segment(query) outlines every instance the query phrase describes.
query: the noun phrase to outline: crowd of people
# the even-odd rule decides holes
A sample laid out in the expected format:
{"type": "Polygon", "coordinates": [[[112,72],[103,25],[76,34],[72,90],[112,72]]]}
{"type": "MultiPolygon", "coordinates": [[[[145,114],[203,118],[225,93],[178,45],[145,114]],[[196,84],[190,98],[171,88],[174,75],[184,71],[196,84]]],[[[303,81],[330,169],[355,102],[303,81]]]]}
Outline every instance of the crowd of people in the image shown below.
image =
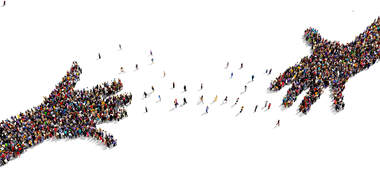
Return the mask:
{"type": "Polygon", "coordinates": [[[380,51],[380,42],[379,38],[380,30],[380,18],[376,18],[371,25],[367,27],[365,31],[355,38],[355,40],[346,44],[342,44],[336,41],[332,42],[322,38],[316,29],[310,28],[306,30],[304,35],[305,39],[312,47],[312,56],[301,58],[301,62],[289,68],[271,83],[269,89],[273,91],[279,90],[286,85],[292,84],[291,88],[287,91],[287,94],[284,98],[282,104],[286,107],[291,106],[301,92],[309,88],[309,90],[299,106],[299,111],[306,114],[310,109],[311,105],[317,101],[323,92],[323,90],[330,85],[333,99],[333,108],[337,111],[344,109],[345,105],[343,101],[343,95],[342,93],[345,88],[345,84],[349,78],[355,75],[365,69],[367,69],[379,59],[380,51]]]}
{"type": "Polygon", "coordinates": [[[89,137],[97,140],[109,147],[113,147],[117,144],[116,139],[110,134],[101,129],[96,127],[97,124],[108,121],[119,120],[127,116],[127,112],[124,107],[131,103],[132,97],[131,93],[127,94],[113,95],[122,89],[123,85],[120,80],[115,80],[110,83],[104,83],[101,85],[96,85],[92,90],[74,90],[75,85],[79,81],[82,70],[75,61],[71,68],[56,87],[47,98],[45,97],[43,103],[24,112],[0,122],[0,166],[5,164],[10,160],[17,157],[27,149],[44,141],[51,138],[60,139],[65,138],[70,139],[80,137],[89,137]]]}

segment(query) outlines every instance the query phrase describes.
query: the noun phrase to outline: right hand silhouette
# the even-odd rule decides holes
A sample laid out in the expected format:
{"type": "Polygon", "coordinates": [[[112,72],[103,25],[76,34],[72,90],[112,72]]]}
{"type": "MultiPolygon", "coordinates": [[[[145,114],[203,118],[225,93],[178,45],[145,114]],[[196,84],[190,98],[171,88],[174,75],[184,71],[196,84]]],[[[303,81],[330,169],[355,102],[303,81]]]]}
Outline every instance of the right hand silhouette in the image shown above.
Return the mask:
{"type": "Polygon", "coordinates": [[[60,139],[65,138],[90,137],[100,141],[108,147],[116,146],[116,138],[95,126],[106,121],[119,120],[128,115],[124,107],[131,103],[132,95],[124,94],[112,96],[121,90],[123,86],[120,80],[115,80],[110,83],[104,83],[100,86],[98,85],[90,90],[73,90],[76,84],[82,71],[75,61],[67,74],[51,93],[46,99],[45,97],[42,104],[16,116],[12,116],[11,120],[5,120],[0,123],[0,165],[6,164],[9,160],[18,156],[27,149],[47,139],[53,138],[60,139]]]}
{"type": "Polygon", "coordinates": [[[299,94],[305,90],[309,89],[306,95],[299,106],[299,111],[306,114],[309,110],[312,104],[316,102],[326,87],[331,86],[334,107],[337,112],[344,109],[343,97],[342,93],[345,88],[345,84],[349,78],[363,70],[368,68],[378,60],[380,55],[380,18],[378,18],[362,33],[352,42],[343,45],[338,42],[332,42],[322,38],[316,29],[310,28],[305,31],[305,40],[312,46],[312,56],[302,58],[299,63],[289,68],[272,82],[269,89],[276,92],[286,85],[292,84],[291,88],[287,90],[287,94],[284,98],[282,104],[286,107],[291,106],[299,94]]]}

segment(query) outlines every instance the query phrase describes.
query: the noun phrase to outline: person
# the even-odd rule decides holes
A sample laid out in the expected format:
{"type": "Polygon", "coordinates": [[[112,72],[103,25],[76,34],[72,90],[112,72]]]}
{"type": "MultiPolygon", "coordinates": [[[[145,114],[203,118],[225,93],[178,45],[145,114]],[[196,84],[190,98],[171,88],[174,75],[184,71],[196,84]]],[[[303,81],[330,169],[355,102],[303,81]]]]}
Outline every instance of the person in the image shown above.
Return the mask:
{"type": "Polygon", "coordinates": [[[120,68],[122,74],[123,72],[124,74],[124,70],[123,67],[120,68]]]}
{"type": "Polygon", "coordinates": [[[151,58],[152,65],[154,62],[154,58],[151,58]]]}
{"type": "Polygon", "coordinates": [[[145,105],[145,111],[147,114],[148,111],[147,107],[145,105]]]}
{"type": "Polygon", "coordinates": [[[138,66],[138,64],[135,65],[137,71],[139,69],[138,66]]]}
{"type": "Polygon", "coordinates": [[[147,94],[144,90],[144,94],[143,92],[144,95],[144,98],[147,98],[147,94]]]}
{"type": "Polygon", "coordinates": [[[268,74],[270,75],[272,71],[272,69],[271,67],[268,74]]]}
{"type": "Polygon", "coordinates": [[[187,102],[186,98],[183,98],[183,105],[186,105],[187,103],[187,102]]]}
{"type": "Polygon", "coordinates": [[[239,100],[239,97],[238,97],[235,102],[235,106],[238,102],[239,100]]]}
{"type": "Polygon", "coordinates": [[[243,67],[243,63],[241,63],[240,69],[244,68],[243,67]]]}
{"type": "Polygon", "coordinates": [[[229,66],[229,62],[227,62],[226,66],[226,70],[229,66]]]}
{"type": "Polygon", "coordinates": [[[206,109],[206,113],[208,113],[209,107],[207,104],[206,109]]]}
{"type": "Polygon", "coordinates": [[[230,78],[232,79],[233,75],[233,72],[231,72],[231,74],[230,78]]]}
{"type": "Polygon", "coordinates": [[[265,106],[263,107],[267,107],[267,105],[268,101],[265,101],[265,106]]]}
{"type": "Polygon", "coordinates": [[[266,69],[265,73],[267,74],[268,73],[268,69],[266,69]]]}
{"type": "Polygon", "coordinates": [[[224,100],[224,103],[226,103],[228,98],[227,95],[224,100]]]}
{"type": "Polygon", "coordinates": [[[268,111],[270,109],[271,105],[271,103],[269,103],[268,107],[268,111]]]}
{"type": "Polygon", "coordinates": [[[100,61],[101,57],[101,54],[99,52],[98,54],[98,58],[100,61]]]}
{"type": "Polygon", "coordinates": [[[201,90],[203,89],[203,83],[201,83],[200,91],[201,90]]]}
{"type": "Polygon", "coordinates": [[[3,3],[3,8],[6,4],[6,1],[4,0],[3,3]]]}
{"type": "Polygon", "coordinates": [[[122,47],[120,43],[119,46],[119,50],[122,50],[122,47]]]}
{"type": "Polygon", "coordinates": [[[247,90],[247,85],[245,85],[244,88],[244,92],[248,91],[247,90]]]}
{"type": "Polygon", "coordinates": [[[164,70],[163,75],[163,79],[166,75],[166,72],[164,70]]]}
{"type": "Polygon", "coordinates": [[[258,105],[256,105],[254,111],[255,113],[258,107],[258,105]]]}
{"type": "Polygon", "coordinates": [[[216,102],[218,98],[218,96],[216,95],[213,102],[216,102]]]}
{"type": "Polygon", "coordinates": [[[254,75],[251,76],[251,80],[253,83],[254,77],[254,75]]]}
{"type": "Polygon", "coordinates": [[[188,91],[187,90],[187,88],[185,84],[184,86],[184,92],[188,91]]]}
{"type": "Polygon", "coordinates": [[[158,95],[159,102],[161,102],[161,97],[162,96],[158,95]]]}
{"type": "Polygon", "coordinates": [[[152,50],[150,50],[150,56],[153,56],[152,50]]]}
{"type": "Polygon", "coordinates": [[[155,90],[153,85],[151,88],[153,93],[155,90]]]}
{"type": "Polygon", "coordinates": [[[172,83],[172,87],[174,90],[175,86],[175,82],[172,83]]]}
{"type": "Polygon", "coordinates": [[[244,108],[244,106],[241,106],[240,112],[241,114],[244,108]]]}
{"type": "Polygon", "coordinates": [[[278,127],[280,127],[280,120],[278,120],[275,126],[275,128],[278,127]]]}
{"type": "Polygon", "coordinates": [[[203,95],[201,95],[200,100],[202,104],[204,103],[203,100],[203,95]]]}
{"type": "Polygon", "coordinates": [[[178,104],[177,97],[174,101],[175,108],[177,108],[178,104]]]}

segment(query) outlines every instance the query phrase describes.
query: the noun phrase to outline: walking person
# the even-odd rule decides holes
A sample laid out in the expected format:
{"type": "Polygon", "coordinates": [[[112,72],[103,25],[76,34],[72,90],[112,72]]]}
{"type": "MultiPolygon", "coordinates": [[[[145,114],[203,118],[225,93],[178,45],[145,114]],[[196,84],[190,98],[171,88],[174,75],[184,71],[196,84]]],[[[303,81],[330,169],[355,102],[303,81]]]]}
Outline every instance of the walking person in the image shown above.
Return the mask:
{"type": "Polygon", "coordinates": [[[254,79],[254,75],[252,75],[251,77],[251,81],[252,83],[254,79]]]}
{"type": "Polygon", "coordinates": [[[187,90],[187,88],[185,84],[184,86],[184,92],[188,91],[187,90]]]}
{"type": "Polygon", "coordinates": [[[230,79],[234,78],[233,77],[233,72],[231,72],[230,79]]]}
{"type": "Polygon", "coordinates": [[[228,61],[225,68],[226,70],[229,66],[229,62],[228,61]]]}
{"type": "Polygon", "coordinates": [[[272,71],[272,68],[270,69],[268,74],[270,75],[272,71]]]}
{"type": "Polygon", "coordinates": [[[268,107],[268,111],[270,109],[271,105],[271,103],[269,103],[268,107]]]}
{"type": "Polygon", "coordinates": [[[148,113],[148,110],[146,106],[145,107],[145,113],[148,113]]]}
{"type": "Polygon", "coordinates": [[[255,113],[257,111],[258,105],[256,105],[254,111],[255,113]]]}
{"type": "Polygon", "coordinates": [[[150,50],[150,56],[153,56],[152,50],[150,50]]]}
{"type": "Polygon", "coordinates": [[[119,50],[122,50],[122,48],[121,44],[117,45],[119,46],[119,50]]]}
{"type": "Polygon", "coordinates": [[[140,69],[138,68],[138,64],[135,65],[136,70],[140,69]]]}
{"type": "Polygon", "coordinates": [[[266,100],[264,108],[265,107],[267,107],[268,100],[267,102],[266,100]]]}
{"type": "Polygon", "coordinates": [[[172,83],[172,87],[174,90],[175,86],[175,82],[172,83]]]}
{"type": "Polygon", "coordinates": [[[241,106],[240,112],[241,114],[244,108],[244,106],[241,106]]]}
{"type": "Polygon", "coordinates": [[[147,98],[147,94],[144,90],[144,97],[147,98]]]}
{"type": "Polygon", "coordinates": [[[206,113],[208,113],[209,107],[210,106],[206,106],[206,113]]]}
{"type": "Polygon", "coordinates": [[[235,102],[235,106],[238,102],[239,100],[239,97],[238,97],[235,102]]]}
{"type": "Polygon", "coordinates": [[[122,66],[120,69],[121,73],[124,73],[124,68],[122,66]]]}
{"type": "Polygon", "coordinates": [[[216,95],[213,101],[215,104],[216,100],[217,102],[218,96],[216,95]]]}
{"type": "Polygon", "coordinates": [[[175,108],[177,108],[178,104],[177,97],[174,101],[175,108]]]}
{"type": "Polygon", "coordinates": [[[202,104],[204,104],[203,97],[203,95],[201,95],[200,100],[202,104]]]}
{"type": "Polygon", "coordinates": [[[163,73],[163,78],[165,78],[166,74],[165,70],[163,73]]]}
{"type": "Polygon", "coordinates": [[[224,100],[224,103],[227,103],[228,97],[226,96],[224,100]]]}
{"type": "Polygon", "coordinates": [[[274,128],[279,127],[280,127],[280,120],[278,120],[274,128]]]}
{"type": "Polygon", "coordinates": [[[101,54],[99,52],[98,54],[98,60],[102,59],[101,58],[101,54]]]}
{"type": "Polygon", "coordinates": [[[183,98],[183,105],[186,105],[187,103],[187,102],[186,98],[183,98]]]}
{"type": "Polygon", "coordinates": [[[247,90],[247,85],[245,85],[244,88],[244,92],[248,91],[247,90]]]}
{"type": "Polygon", "coordinates": [[[203,89],[203,83],[201,83],[200,91],[201,90],[203,89]]]}
{"type": "Polygon", "coordinates": [[[154,61],[154,58],[151,58],[151,62],[153,65],[154,61]]]}
{"type": "Polygon", "coordinates": [[[241,63],[240,69],[244,68],[243,67],[243,63],[241,63]]]}
{"type": "Polygon", "coordinates": [[[153,85],[151,88],[153,93],[155,90],[153,85]]]}
{"type": "Polygon", "coordinates": [[[3,3],[3,8],[6,4],[6,1],[4,0],[3,3]]]}
{"type": "Polygon", "coordinates": [[[162,96],[158,95],[159,102],[161,102],[161,97],[162,96]]]}

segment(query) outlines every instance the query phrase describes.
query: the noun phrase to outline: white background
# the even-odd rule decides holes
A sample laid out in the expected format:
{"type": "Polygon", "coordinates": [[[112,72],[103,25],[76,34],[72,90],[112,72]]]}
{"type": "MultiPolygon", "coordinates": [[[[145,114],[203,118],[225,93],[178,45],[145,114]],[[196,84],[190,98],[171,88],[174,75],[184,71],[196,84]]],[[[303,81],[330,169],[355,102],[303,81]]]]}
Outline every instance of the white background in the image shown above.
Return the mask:
{"type": "Polygon", "coordinates": [[[0,121],[41,103],[43,96],[47,96],[70,67],[73,60],[77,60],[83,71],[78,88],[91,87],[102,82],[120,78],[124,84],[123,92],[132,92],[134,99],[128,109],[129,117],[119,122],[100,125],[118,139],[118,147],[108,149],[94,141],[86,139],[47,141],[28,150],[17,159],[0,168],[0,180],[7,180],[187,180],[290,180],[294,181],[379,180],[380,158],[380,122],[378,115],[380,65],[376,65],[349,80],[344,91],[346,108],[336,115],[331,109],[330,89],[326,91],[306,116],[299,116],[296,111],[304,93],[292,107],[284,110],[279,106],[287,89],[274,93],[267,92],[270,81],[286,69],[311,53],[302,38],[304,30],[311,26],[317,28],[326,39],[350,42],[380,15],[379,1],[336,2],[332,1],[275,1],[257,2],[246,0],[216,1],[196,0],[189,1],[169,0],[161,1],[89,0],[8,0],[6,6],[0,9],[0,121]],[[189,104],[176,110],[172,110],[175,97],[182,103],[183,96],[188,99],[189,104]],[[255,74],[255,81],[249,84],[247,93],[240,95],[251,74],[255,74]],[[157,89],[147,100],[142,99],[143,91],[149,92],[152,85],[157,89]],[[266,99],[273,104],[271,110],[265,111],[261,109],[266,99]],[[200,94],[205,96],[205,105],[197,105],[200,94]],[[149,49],[153,51],[155,63],[150,65],[149,49]],[[226,94],[230,100],[228,104],[220,105],[226,94]],[[273,68],[272,75],[268,76],[263,73],[269,68],[273,68]],[[231,106],[238,96],[241,102],[235,107],[231,106]],[[279,118],[282,125],[278,128],[272,129],[279,118]],[[210,107],[209,114],[203,115],[207,103],[210,107]],[[259,103],[259,111],[253,114],[253,107],[259,103]],[[173,80],[178,85],[175,90],[170,89],[173,80]],[[217,103],[210,104],[216,94],[219,98],[217,103]],[[185,83],[190,91],[183,93],[182,88],[185,83]],[[127,73],[119,74],[121,66],[125,67],[127,73]],[[246,107],[241,115],[237,115],[242,105],[246,107]],[[200,82],[204,82],[204,90],[199,91],[200,82]],[[156,103],[159,93],[162,98],[162,103],[156,103]],[[240,62],[244,62],[244,69],[238,70],[240,62]],[[140,70],[134,71],[135,63],[140,65],[140,70]],[[102,60],[97,60],[98,52],[102,54],[102,60]],[[230,67],[226,70],[224,66],[230,60],[230,67]],[[233,79],[228,79],[231,72],[235,74],[233,79]],[[146,105],[150,113],[143,113],[146,105]],[[123,46],[123,50],[118,50],[119,43],[123,46]],[[163,70],[168,74],[162,79],[163,70]]]}

